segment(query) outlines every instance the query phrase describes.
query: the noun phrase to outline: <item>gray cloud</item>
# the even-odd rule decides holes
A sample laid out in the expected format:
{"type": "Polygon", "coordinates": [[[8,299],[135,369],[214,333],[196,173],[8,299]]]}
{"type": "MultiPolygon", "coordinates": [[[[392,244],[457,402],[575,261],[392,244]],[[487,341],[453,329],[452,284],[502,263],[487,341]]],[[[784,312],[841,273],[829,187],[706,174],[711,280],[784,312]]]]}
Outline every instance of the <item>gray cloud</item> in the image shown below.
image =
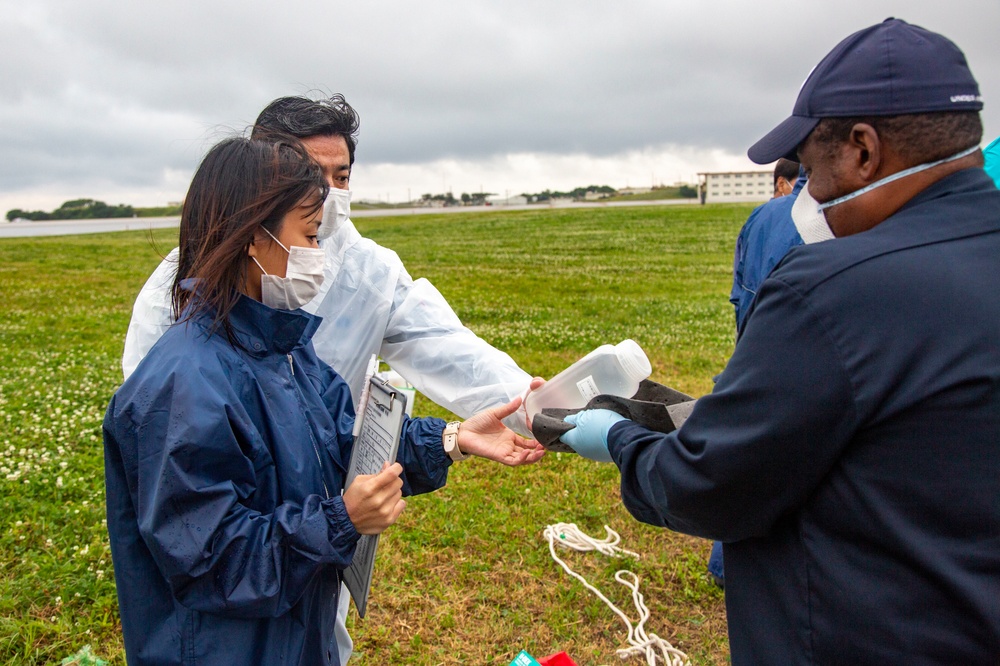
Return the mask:
{"type": "Polygon", "coordinates": [[[948,35],[966,52],[988,104],[984,116],[988,137],[1000,133],[1000,61],[993,32],[1000,23],[1000,2],[909,0],[772,5],[731,0],[690,4],[652,0],[611,4],[589,0],[539,3],[526,1],[415,3],[396,1],[345,3],[294,0],[284,3],[177,0],[169,3],[39,0],[28,3],[0,0],[0,151],[0,196],[7,200],[21,190],[62,187],[75,193],[97,183],[133,190],[161,186],[168,172],[191,171],[204,151],[219,136],[246,126],[273,97],[319,89],[344,92],[363,117],[359,159],[366,163],[417,164],[445,158],[483,160],[514,152],[607,156],[667,144],[738,154],[787,114],[809,69],[843,36],[894,14],[948,35]]]}

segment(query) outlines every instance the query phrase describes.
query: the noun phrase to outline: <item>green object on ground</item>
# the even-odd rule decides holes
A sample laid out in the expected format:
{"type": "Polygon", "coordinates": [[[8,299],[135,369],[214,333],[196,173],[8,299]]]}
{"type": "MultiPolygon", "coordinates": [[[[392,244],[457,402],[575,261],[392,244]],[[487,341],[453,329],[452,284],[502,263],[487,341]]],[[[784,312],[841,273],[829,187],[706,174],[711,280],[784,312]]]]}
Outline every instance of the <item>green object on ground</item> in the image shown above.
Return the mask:
{"type": "Polygon", "coordinates": [[[107,662],[93,654],[92,650],[90,645],[85,645],[82,649],[75,654],[65,658],[60,662],[60,666],[106,666],[107,662]]]}

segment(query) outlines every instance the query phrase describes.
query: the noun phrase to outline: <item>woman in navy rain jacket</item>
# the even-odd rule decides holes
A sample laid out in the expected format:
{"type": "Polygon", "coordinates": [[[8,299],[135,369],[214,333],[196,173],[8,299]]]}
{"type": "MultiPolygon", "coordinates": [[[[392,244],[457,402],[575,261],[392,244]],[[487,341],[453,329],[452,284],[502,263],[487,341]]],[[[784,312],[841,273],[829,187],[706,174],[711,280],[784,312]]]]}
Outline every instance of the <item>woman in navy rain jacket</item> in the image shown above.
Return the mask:
{"type": "MultiPolygon", "coordinates": [[[[377,534],[395,521],[405,505],[400,496],[432,491],[444,485],[451,460],[441,445],[445,422],[434,418],[409,419],[405,423],[397,462],[376,475],[360,476],[341,494],[351,449],[354,414],[349,388],[336,372],[316,357],[310,340],[321,319],[289,306],[311,287],[310,276],[292,268],[289,258],[315,246],[327,184],[301,147],[291,142],[230,139],[210,150],[193,179],[182,213],[178,278],[174,286],[174,309],[181,315],[112,398],[104,422],[108,523],[127,657],[130,664],[332,664],[339,662],[333,630],[342,569],[350,564],[359,534],[377,534]],[[261,280],[279,285],[287,309],[265,306],[269,294],[261,280]]],[[[543,449],[506,429],[499,420],[517,409],[520,400],[482,413],[461,424],[458,449],[511,465],[537,461],[543,449]]]]}

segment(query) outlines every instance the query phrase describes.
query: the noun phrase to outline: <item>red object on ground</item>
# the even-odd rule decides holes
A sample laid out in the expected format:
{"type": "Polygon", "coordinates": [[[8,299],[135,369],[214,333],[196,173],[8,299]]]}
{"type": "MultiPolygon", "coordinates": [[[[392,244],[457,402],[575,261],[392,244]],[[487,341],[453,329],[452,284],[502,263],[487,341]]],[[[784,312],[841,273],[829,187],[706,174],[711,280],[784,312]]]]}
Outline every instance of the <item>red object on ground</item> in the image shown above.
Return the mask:
{"type": "Polygon", "coordinates": [[[540,666],[577,666],[575,662],[569,657],[567,653],[563,651],[538,659],[540,666]]]}

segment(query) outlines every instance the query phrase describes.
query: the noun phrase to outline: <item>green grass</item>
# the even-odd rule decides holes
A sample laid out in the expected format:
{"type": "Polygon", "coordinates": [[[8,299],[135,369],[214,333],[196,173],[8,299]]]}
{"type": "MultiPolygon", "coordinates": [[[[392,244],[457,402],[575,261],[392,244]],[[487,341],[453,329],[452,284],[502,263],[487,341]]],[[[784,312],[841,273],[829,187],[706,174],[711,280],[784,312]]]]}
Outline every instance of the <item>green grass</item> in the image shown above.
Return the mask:
{"type": "MultiPolygon", "coordinates": [[[[574,522],[598,537],[606,524],[621,533],[624,547],[642,553],[641,561],[609,560],[597,554],[564,553],[564,558],[634,617],[628,595],[612,578],[619,566],[638,572],[652,616],[647,627],[687,652],[695,664],[728,663],[723,598],[703,574],[709,543],[636,523],[621,506],[616,469],[568,455],[548,455],[536,466],[509,470],[477,459],[455,467],[446,489],[410,500],[401,520],[383,537],[368,617],[350,620],[360,664],[508,663],[522,647],[539,656],[565,649],[581,664],[618,662],[614,650],[624,642],[623,625],[610,611],[552,562],[541,532],[551,522],[574,522]]],[[[124,663],[104,514],[103,457],[99,431],[104,408],[121,379],[120,355],[134,297],[150,272],[176,241],[176,230],[0,241],[0,368],[0,489],[5,509],[0,517],[0,664],[55,664],[87,643],[112,664],[124,663]]],[[[514,357],[528,372],[549,377],[597,345],[632,337],[649,353],[656,380],[697,396],[708,391],[732,350],[733,315],[728,301],[732,244],[750,206],[682,207],[520,211],[359,219],[361,232],[398,251],[412,275],[431,278],[470,328],[514,357]]],[[[415,410],[422,415],[447,415],[421,397],[415,410]]]]}

